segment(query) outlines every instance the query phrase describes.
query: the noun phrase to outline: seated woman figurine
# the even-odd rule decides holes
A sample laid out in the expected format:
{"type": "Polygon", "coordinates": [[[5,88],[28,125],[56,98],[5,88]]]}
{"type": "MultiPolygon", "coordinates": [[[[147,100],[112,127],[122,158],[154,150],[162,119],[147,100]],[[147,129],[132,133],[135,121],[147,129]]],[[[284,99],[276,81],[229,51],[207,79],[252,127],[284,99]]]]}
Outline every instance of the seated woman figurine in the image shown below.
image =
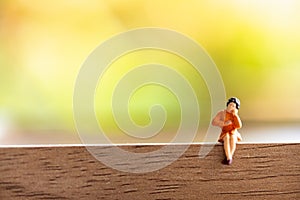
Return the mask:
{"type": "Polygon", "coordinates": [[[237,97],[233,97],[228,100],[226,109],[218,112],[212,122],[212,125],[217,126],[219,126],[222,130],[222,131],[219,137],[218,141],[223,143],[224,145],[224,149],[226,157],[222,162],[224,164],[228,164],[228,165],[232,164],[233,157],[234,151],[235,153],[236,145],[237,141],[241,141],[242,139],[240,133],[236,130],[242,127],[242,123],[238,115],[238,110],[240,107],[240,101],[237,97]]]}

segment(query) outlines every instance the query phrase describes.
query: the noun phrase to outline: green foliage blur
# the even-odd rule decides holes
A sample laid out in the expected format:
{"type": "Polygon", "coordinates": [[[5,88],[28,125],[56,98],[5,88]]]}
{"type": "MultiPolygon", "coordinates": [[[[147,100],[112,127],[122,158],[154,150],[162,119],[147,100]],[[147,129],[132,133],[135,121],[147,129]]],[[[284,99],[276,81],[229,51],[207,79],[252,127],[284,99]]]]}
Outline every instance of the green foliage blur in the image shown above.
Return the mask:
{"type": "MultiPolygon", "coordinates": [[[[1,0],[0,5],[0,118],[8,121],[15,129],[34,130],[47,129],[74,130],[72,99],[75,81],[81,65],[90,53],[101,43],[114,35],[131,29],[143,27],[158,27],[172,29],[188,36],[202,45],[215,62],[222,76],[228,97],[237,95],[241,100],[240,116],[246,121],[300,121],[300,113],[295,111],[300,110],[300,13],[300,2],[291,0],[245,1],[200,1],[196,0],[180,1],[113,0],[37,1],[1,0]]],[[[129,104],[129,109],[135,122],[141,125],[149,123],[148,109],[151,104],[160,102],[172,116],[167,123],[167,129],[176,128],[179,117],[178,103],[175,97],[162,87],[148,86],[135,94],[129,104]]],[[[108,87],[102,95],[106,100],[105,104],[98,105],[99,92],[95,95],[96,115],[102,120],[108,130],[117,131],[109,105],[109,96],[112,90],[113,78],[117,79],[117,72],[112,71],[103,86],[108,87]]],[[[193,70],[182,63],[180,71],[186,75],[197,92],[203,119],[207,119],[210,115],[209,94],[201,76],[195,75],[193,70]]],[[[166,64],[173,65],[183,62],[167,54],[144,51],[140,63],[150,54],[154,54],[158,62],[171,61],[166,64]]],[[[135,56],[119,60],[129,67],[137,60],[135,56]]]]}

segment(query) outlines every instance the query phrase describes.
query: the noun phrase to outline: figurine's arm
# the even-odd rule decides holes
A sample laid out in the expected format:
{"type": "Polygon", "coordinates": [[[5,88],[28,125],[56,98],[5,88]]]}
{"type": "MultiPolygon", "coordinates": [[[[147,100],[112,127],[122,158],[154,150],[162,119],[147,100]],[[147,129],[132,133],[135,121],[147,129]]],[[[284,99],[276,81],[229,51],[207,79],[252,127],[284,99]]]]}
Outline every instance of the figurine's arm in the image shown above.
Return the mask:
{"type": "Polygon", "coordinates": [[[236,112],[233,116],[233,123],[235,128],[238,129],[242,127],[242,123],[240,118],[236,112]]]}
{"type": "Polygon", "coordinates": [[[222,119],[223,111],[221,111],[217,113],[217,114],[212,121],[212,125],[215,126],[220,126],[218,127],[223,128],[224,124],[225,126],[224,119],[222,119]]]}

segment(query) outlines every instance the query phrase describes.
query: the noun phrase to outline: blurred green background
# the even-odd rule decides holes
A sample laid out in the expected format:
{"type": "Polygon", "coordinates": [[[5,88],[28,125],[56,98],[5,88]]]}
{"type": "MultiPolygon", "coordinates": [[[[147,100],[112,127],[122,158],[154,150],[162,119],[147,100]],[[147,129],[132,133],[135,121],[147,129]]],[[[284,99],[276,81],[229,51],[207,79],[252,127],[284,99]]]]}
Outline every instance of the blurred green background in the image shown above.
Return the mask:
{"type": "MultiPolygon", "coordinates": [[[[227,1],[215,0],[200,1],[196,0],[179,1],[175,0],[89,0],[57,0],[49,1],[27,0],[1,0],[0,5],[0,129],[21,130],[27,131],[54,130],[75,132],[72,107],[72,98],[75,80],[81,65],[90,53],[102,42],[116,34],[139,27],[159,27],[175,30],[192,38],[205,48],[220,70],[226,89],[227,97],[238,96],[242,102],[240,114],[244,121],[289,122],[299,122],[300,115],[300,2],[295,0],[231,0],[227,1]]],[[[150,104],[161,101],[171,115],[171,120],[166,124],[169,131],[178,126],[179,115],[178,103],[173,96],[159,87],[150,86],[135,95],[129,105],[133,118],[137,124],[144,125],[150,121],[146,111],[150,104]]],[[[183,62],[181,70],[195,87],[204,118],[209,116],[208,102],[209,100],[206,88],[200,76],[196,76],[192,71],[185,68],[183,62]]],[[[121,65],[132,66],[137,57],[144,61],[150,54],[158,62],[180,63],[175,56],[168,55],[164,52],[151,52],[144,51],[120,61],[121,65]]],[[[110,113],[109,104],[97,105],[97,100],[100,96],[108,99],[112,88],[106,88],[105,93],[96,95],[96,107],[97,116],[104,119],[104,125],[113,132],[117,131],[110,113]]],[[[117,75],[111,74],[106,80],[117,79],[117,75]]]]}

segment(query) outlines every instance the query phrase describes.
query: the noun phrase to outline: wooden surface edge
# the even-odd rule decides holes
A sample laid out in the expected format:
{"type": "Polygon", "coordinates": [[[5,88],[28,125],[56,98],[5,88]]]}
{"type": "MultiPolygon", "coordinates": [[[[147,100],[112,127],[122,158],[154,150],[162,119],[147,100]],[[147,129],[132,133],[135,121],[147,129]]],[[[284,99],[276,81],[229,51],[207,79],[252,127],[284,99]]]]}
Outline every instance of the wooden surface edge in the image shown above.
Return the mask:
{"type": "MultiPolygon", "coordinates": [[[[281,144],[239,144],[236,151],[233,164],[229,166],[220,164],[224,157],[222,145],[215,145],[204,159],[199,157],[199,150],[206,146],[198,144],[189,146],[183,155],[167,166],[158,170],[147,172],[147,167],[153,162],[161,163],[166,162],[180,150],[180,145],[174,147],[163,155],[158,155],[156,160],[147,159],[148,153],[158,151],[162,146],[154,145],[122,146],[123,150],[133,153],[144,155],[144,160],[150,162],[138,168],[142,173],[122,172],[107,166],[98,160],[84,147],[60,147],[16,148],[0,148],[0,199],[300,199],[300,158],[299,154],[300,144],[281,144]]],[[[109,147],[97,148],[97,155],[101,158],[111,159],[120,166],[130,169],[135,169],[136,163],[122,160],[118,161],[112,155],[109,147]]]]}

